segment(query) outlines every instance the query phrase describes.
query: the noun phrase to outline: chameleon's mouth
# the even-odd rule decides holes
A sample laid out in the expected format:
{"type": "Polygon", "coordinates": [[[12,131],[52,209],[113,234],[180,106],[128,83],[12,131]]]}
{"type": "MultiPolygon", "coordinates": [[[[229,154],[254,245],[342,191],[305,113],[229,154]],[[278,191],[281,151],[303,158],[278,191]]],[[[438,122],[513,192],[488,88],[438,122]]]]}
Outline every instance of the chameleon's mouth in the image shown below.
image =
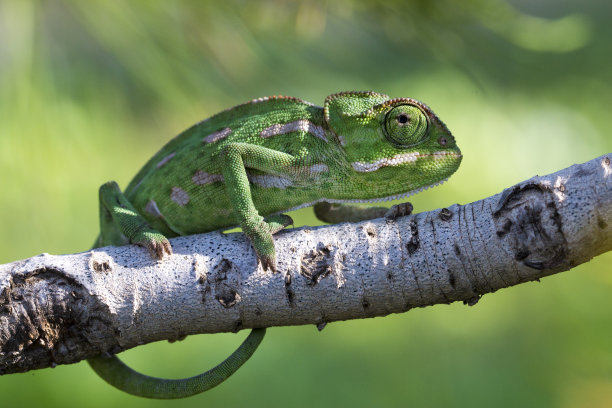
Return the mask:
{"type": "Polygon", "coordinates": [[[416,162],[419,158],[431,157],[436,161],[450,156],[456,158],[460,158],[463,156],[459,153],[446,151],[437,151],[439,152],[427,153],[413,152],[403,153],[395,155],[390,158],[383,158],[370,163],[366,162],[355,162],[351,163],[354,170],[358,172],[372,172],[387,166],[395,166],[407,163],[416,162]]]}

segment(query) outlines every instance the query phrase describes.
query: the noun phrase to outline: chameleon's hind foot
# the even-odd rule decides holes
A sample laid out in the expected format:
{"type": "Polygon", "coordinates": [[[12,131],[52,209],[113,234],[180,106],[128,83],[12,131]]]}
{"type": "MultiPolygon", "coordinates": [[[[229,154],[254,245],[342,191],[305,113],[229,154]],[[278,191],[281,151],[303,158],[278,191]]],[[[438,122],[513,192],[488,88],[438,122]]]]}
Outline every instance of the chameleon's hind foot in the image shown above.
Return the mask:
{"type": "Polygon", "coordinates": [[[111,181],[102,185],[99,190],[101,237],[95,242],[95,247],[103,245],[119,245],[129,243],[136,244],[148,249],[154,259],[162,259],[166,255],[172,255],[172,248],[167,238],[157,230],[153,229],[134,207],[121,191],[116,182],[111,181]]]}
{"type": "Polygon", "coordinates": [[[159,260],[163,259],[165,255],[172,255],[172,248],[170,243],[164,235],[156,231],[150,231],[138,232],[131,242],[148,249],[152,257],[159,260]]]}

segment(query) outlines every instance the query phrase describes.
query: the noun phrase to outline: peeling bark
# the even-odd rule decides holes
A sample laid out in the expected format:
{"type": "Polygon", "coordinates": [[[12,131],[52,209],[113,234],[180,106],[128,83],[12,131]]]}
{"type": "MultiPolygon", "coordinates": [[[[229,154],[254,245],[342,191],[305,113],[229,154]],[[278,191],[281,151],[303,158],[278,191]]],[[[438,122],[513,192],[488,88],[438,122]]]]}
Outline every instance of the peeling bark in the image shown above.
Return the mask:
{"type": "Polygon", "coordinates": [[[612,249],[612,153],[547,176],[533,178],[480,201],[393,219],[376,219],[359,223],[282,231],[275,236],[278,274],[261,270],[248,240],[241,234],[210,233],[172,239],[174,254],[161,261],[152,260],[145,249],[132,246],[102,248],[77,254],[53,256],[46,254],[0,266],[0,373],[5,374],[76,362],[103,352],[115,353],[156,340],[177,340],[191,334],[236,331],[244,328],[314,324],[321,330],[327,322],[385,315],[434,304],[458,301],[474,306],[483,294],[564,271],[612,249]]]}

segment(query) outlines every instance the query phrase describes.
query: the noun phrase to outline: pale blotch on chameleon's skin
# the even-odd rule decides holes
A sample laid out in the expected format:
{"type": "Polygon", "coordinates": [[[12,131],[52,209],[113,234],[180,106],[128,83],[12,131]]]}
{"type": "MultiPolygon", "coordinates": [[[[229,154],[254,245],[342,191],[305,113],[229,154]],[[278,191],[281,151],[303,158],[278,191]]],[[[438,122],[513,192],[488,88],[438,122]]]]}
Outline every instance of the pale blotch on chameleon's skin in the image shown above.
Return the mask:
{"type": "Polygon", "coordinates": [[[329,169],[327,165],[323,163],[319,163],[319,164],[312,165],[309,169],[310,172],[313,173],[319,173],[328,171],[329,169]]]}
{"type": "Polygon", "coordinates": [[[173,187],[172,189],[171,196],[171,200],[175,202],[177,204],[181,206],[184,206],[188,204],[190,200],[189,195],[184,190],[179,187],[173,187]]]}
{"type": "MultiPolygon", "coordinates": [[[[247,174],[247,177],[250,183],[266,188],[273,187],[284,189],[294,184],[290,179],[282,177],[269,175],[257,175],[247,174]]],[[[223,175],[219,174],[213,174],[205,172],[201,170],[197,170],[192,177],[192,182],[197,185],[204,185],[224,181],[223,175]]],[[[310,166],[308,169],[309,172],[315,174],[329,171],[328,165],[321,163],[310,166]]]]}
{"type": "Polygon", "coordinates": [[[146,205],[144,210],[158,218],[163,218],[163,216],[160,211],[155,201],[153,200],[149,200],[146,205]]]}
{"type": "Polygon", "coordinates": [[[275,188],[284,189],[293,185],[293,183],[290,179],[278,176],[268,175],[257,175],[247,174],[247,177],[250,183],[255,184],[261,187],[265,188],[269,188],[273,187],[275,188]]]}
{"type": "Polygon", "coordinates": [[[167,163],[175,156],[176,152],[173,152],[163,158],[156,166],[157,168],[161,168],[163,166],[167,163]]]}
{"type": "Polygon", "coordinates": [[[336,135],[339,141],[341,146],[344,147],[346,146],[346,142],[345,137],[340,134],[338,134],[336,135]]]}
{"type": "Polygon", "coordinates": [[[225,138],[231,133],[231,129],[227,127],[225,128],[220,130],[216,132],[212,133],[207,136],[203,138],[203,142],[206,143],[212,143],[225,138]]]}
{"type": "Polygon", "coordinates": [[[395,166],[416,161],[418,158],[431,157],[435,160],[439,160],[449,156],[458,156],[456,153],[440,151],[429,154],[425,153],[413,152],[398,154],[390,158],[383,158],[370,163],[364,162],[355,162],[351,163],[354,170],[358,172],[371,172],[387,166],[395,166]]]}
{"type": "Polygon", "coordinates": [[[266,138],[287,133],[299,131],[307,132],[324,141],[328,142],[325,131],[322,127],[304,119],[300,119],[295,121],[283,124],[276,124],[269,126],[260,133],[261,138],[266,138]]]}
{"type": "Polygon", "coordinates": [[[201,170],[197,170],[194,174],[192,178],[193,183],[200,185],[223,181],[223,176],[219,174],[213,174],[205,172],[201,170]]]}
{"type": "MultiPolygon", "coordinates": [[[[247,173],[247,177],[250,183],[258,185],[260,187],[267,188],[276,187],[274,188],[284,189],[294,184],[290,179],[278,176],[268,175],[255,175],[247,173]]],[[[212,174],[199,170],[195,172],[192,178],[193,183],[197,185],[204,185],[217,182],[224,182],[224,177],[220,174],[212,174]]]]}

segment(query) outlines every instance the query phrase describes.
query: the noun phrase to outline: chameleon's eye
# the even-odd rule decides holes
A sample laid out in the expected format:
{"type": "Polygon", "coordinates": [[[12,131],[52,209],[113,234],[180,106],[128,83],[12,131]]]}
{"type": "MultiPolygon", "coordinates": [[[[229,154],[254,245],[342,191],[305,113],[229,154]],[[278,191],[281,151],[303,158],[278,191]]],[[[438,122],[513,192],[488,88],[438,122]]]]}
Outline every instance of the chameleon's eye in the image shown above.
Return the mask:
{"type": "Polygon", "coordinates": [[[394,144],[406,147],[414,145],[420,142],[427,135],[428,121],[424,112],[416,106],[406,104],[397,106],[389,111],[385,116],[384,133],[388,140],[394,144]]]}

